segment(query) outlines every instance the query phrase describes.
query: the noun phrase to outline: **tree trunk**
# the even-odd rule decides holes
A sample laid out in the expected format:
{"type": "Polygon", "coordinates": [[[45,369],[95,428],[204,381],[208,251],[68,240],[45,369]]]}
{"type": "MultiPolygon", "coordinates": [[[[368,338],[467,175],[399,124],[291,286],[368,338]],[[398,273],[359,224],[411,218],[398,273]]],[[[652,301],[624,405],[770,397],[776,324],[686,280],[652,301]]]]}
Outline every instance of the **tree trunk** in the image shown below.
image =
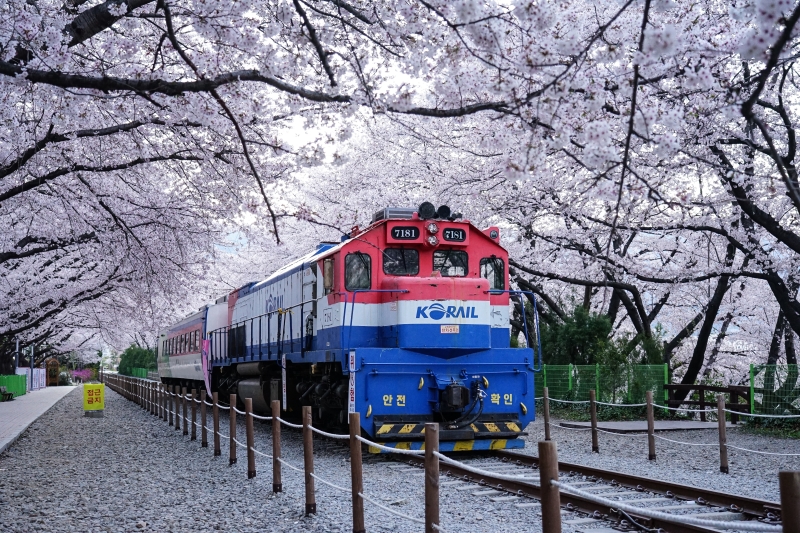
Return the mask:
{"type": "MultiPolygon", "coordinates": [[[[730,286],[730,275],[722,275],[718,280],[717,286],[707,308],[703,324],[699,333],[697,342],[694,349],[692,357],[680,384],[694,384],[697,378],[705,360],[705,353],[708,345],[708,341],[714,325],[721,304],[725,294],[730,286]]],[[[726,258],[725,265],[728,266],[732,263],[736,253],[736,248],[732,245],[728,245],[726,253],[726,258]]],[[[684,400],[688,394],[688,391],[675,391],[673,399],[678,400],[684,400]]]]}

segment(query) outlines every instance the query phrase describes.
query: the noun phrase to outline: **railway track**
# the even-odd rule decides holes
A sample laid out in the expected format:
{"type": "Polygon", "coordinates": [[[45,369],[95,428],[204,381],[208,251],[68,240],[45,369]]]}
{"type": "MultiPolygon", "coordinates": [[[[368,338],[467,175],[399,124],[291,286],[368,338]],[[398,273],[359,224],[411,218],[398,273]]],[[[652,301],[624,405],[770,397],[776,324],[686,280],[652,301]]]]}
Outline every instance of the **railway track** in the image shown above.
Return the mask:
{"type": "MultiPolygon", "coordinates": [[[[780,525],[780,503],[751,498],[568,463],[559,462],[559,477],[561,481],[606,500],[675,515],[688,515],[697,519],[723,521],[758,521],[771,525],[780,525]]],[[[538,457],[505,451],[496,452],[458,459],[469,467],[493,472],[497,475],[477,474],[460,466],[440,461],[440,471],[449,475],[450,479],[442,480],[440,484],[444,489],[471,490],[474,496],[490,498],[492,502],[513,504],[518,507],[536,509],[540,495],[538,464],[538,457]],[[511,480],[507,476],[527,478],[511,480]]],[[[580,496],[561,492],[562,512],[577,513],[575,518],[565,517],[564,524],[588,533],[611,533],[610,529],[618,531],[652,531],[661,530],[671,533],[715,533],[720,530],[710,527],[685,524],[624,511],[580,496]]],[[[401,461],[416,468],[423,467],[424,461],[420,458],[402,455],[401,461]]]]}

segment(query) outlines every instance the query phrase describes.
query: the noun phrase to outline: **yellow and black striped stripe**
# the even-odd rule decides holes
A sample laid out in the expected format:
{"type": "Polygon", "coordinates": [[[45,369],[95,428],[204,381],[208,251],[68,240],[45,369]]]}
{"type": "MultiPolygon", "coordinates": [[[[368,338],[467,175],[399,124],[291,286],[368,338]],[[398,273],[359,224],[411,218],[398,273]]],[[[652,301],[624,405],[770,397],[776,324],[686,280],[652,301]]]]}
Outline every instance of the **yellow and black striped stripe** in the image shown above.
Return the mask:
{"type": "MultiPolygon", "coordinates": [[[[495,422],[475,422],[469,426],[472,430],[475,438],[500,437],[508,437],[513,438],[523,433],[520,427],[515,421],[497,421],[495,422]]],[[[378,439],[394,440],[407,439],[424,439],[424,423],[402,423],[390,424],[384,423],[379,426],[376,433],[378,439]]]]}

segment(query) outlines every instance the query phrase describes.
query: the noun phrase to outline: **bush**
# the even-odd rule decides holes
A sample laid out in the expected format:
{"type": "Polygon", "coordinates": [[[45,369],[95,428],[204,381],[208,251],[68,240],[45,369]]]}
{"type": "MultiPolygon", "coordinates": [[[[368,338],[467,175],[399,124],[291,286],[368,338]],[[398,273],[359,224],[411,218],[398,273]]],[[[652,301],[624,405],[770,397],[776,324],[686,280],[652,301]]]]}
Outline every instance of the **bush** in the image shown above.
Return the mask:
{"type": "Polygon", "coordinates": [[[129,375],[133,368],[142,368],[150,370],[157,370],[157,364],[155,351],[135,345],[130,345],[121,355],[118,370],[120,374],[129,375]]]}

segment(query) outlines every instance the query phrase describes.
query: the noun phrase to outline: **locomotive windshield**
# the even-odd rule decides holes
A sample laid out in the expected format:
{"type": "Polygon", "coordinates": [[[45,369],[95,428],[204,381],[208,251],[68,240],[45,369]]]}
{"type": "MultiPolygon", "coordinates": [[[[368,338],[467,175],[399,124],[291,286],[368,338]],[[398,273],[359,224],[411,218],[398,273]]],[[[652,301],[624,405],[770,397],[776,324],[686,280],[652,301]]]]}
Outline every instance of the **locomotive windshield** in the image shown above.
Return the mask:
{"type": "Polygon", "coordinates": [[[466,276],[468,269],[468,256],[466,252],[458,250],[438,250],[433,253],[433,269],[440,272],[442,276],[449,277],[461,277],[466,276]]]}
{"type": "Polygon", "coordinates": [[[369,255],[361,252],[348,254],[345,258],[345,287],[347,291],[371,289],[371,259],[369,255]]]}
{"type": "Polygon", "coordinates": [[[419,251],[412,249],[391,248],[385,250],[383,254],[383,269],[385,274],[397,276],[414,276],[419,274],[419,251]]]}
{"type": "Polygon", "coordinates": [[[505,290],[504,275],[504,264],[503,260],[497,257],[489,257],[487,258],[482,258],[480,262],[480,275],[489,281],[490,290],[505,290]]]}

